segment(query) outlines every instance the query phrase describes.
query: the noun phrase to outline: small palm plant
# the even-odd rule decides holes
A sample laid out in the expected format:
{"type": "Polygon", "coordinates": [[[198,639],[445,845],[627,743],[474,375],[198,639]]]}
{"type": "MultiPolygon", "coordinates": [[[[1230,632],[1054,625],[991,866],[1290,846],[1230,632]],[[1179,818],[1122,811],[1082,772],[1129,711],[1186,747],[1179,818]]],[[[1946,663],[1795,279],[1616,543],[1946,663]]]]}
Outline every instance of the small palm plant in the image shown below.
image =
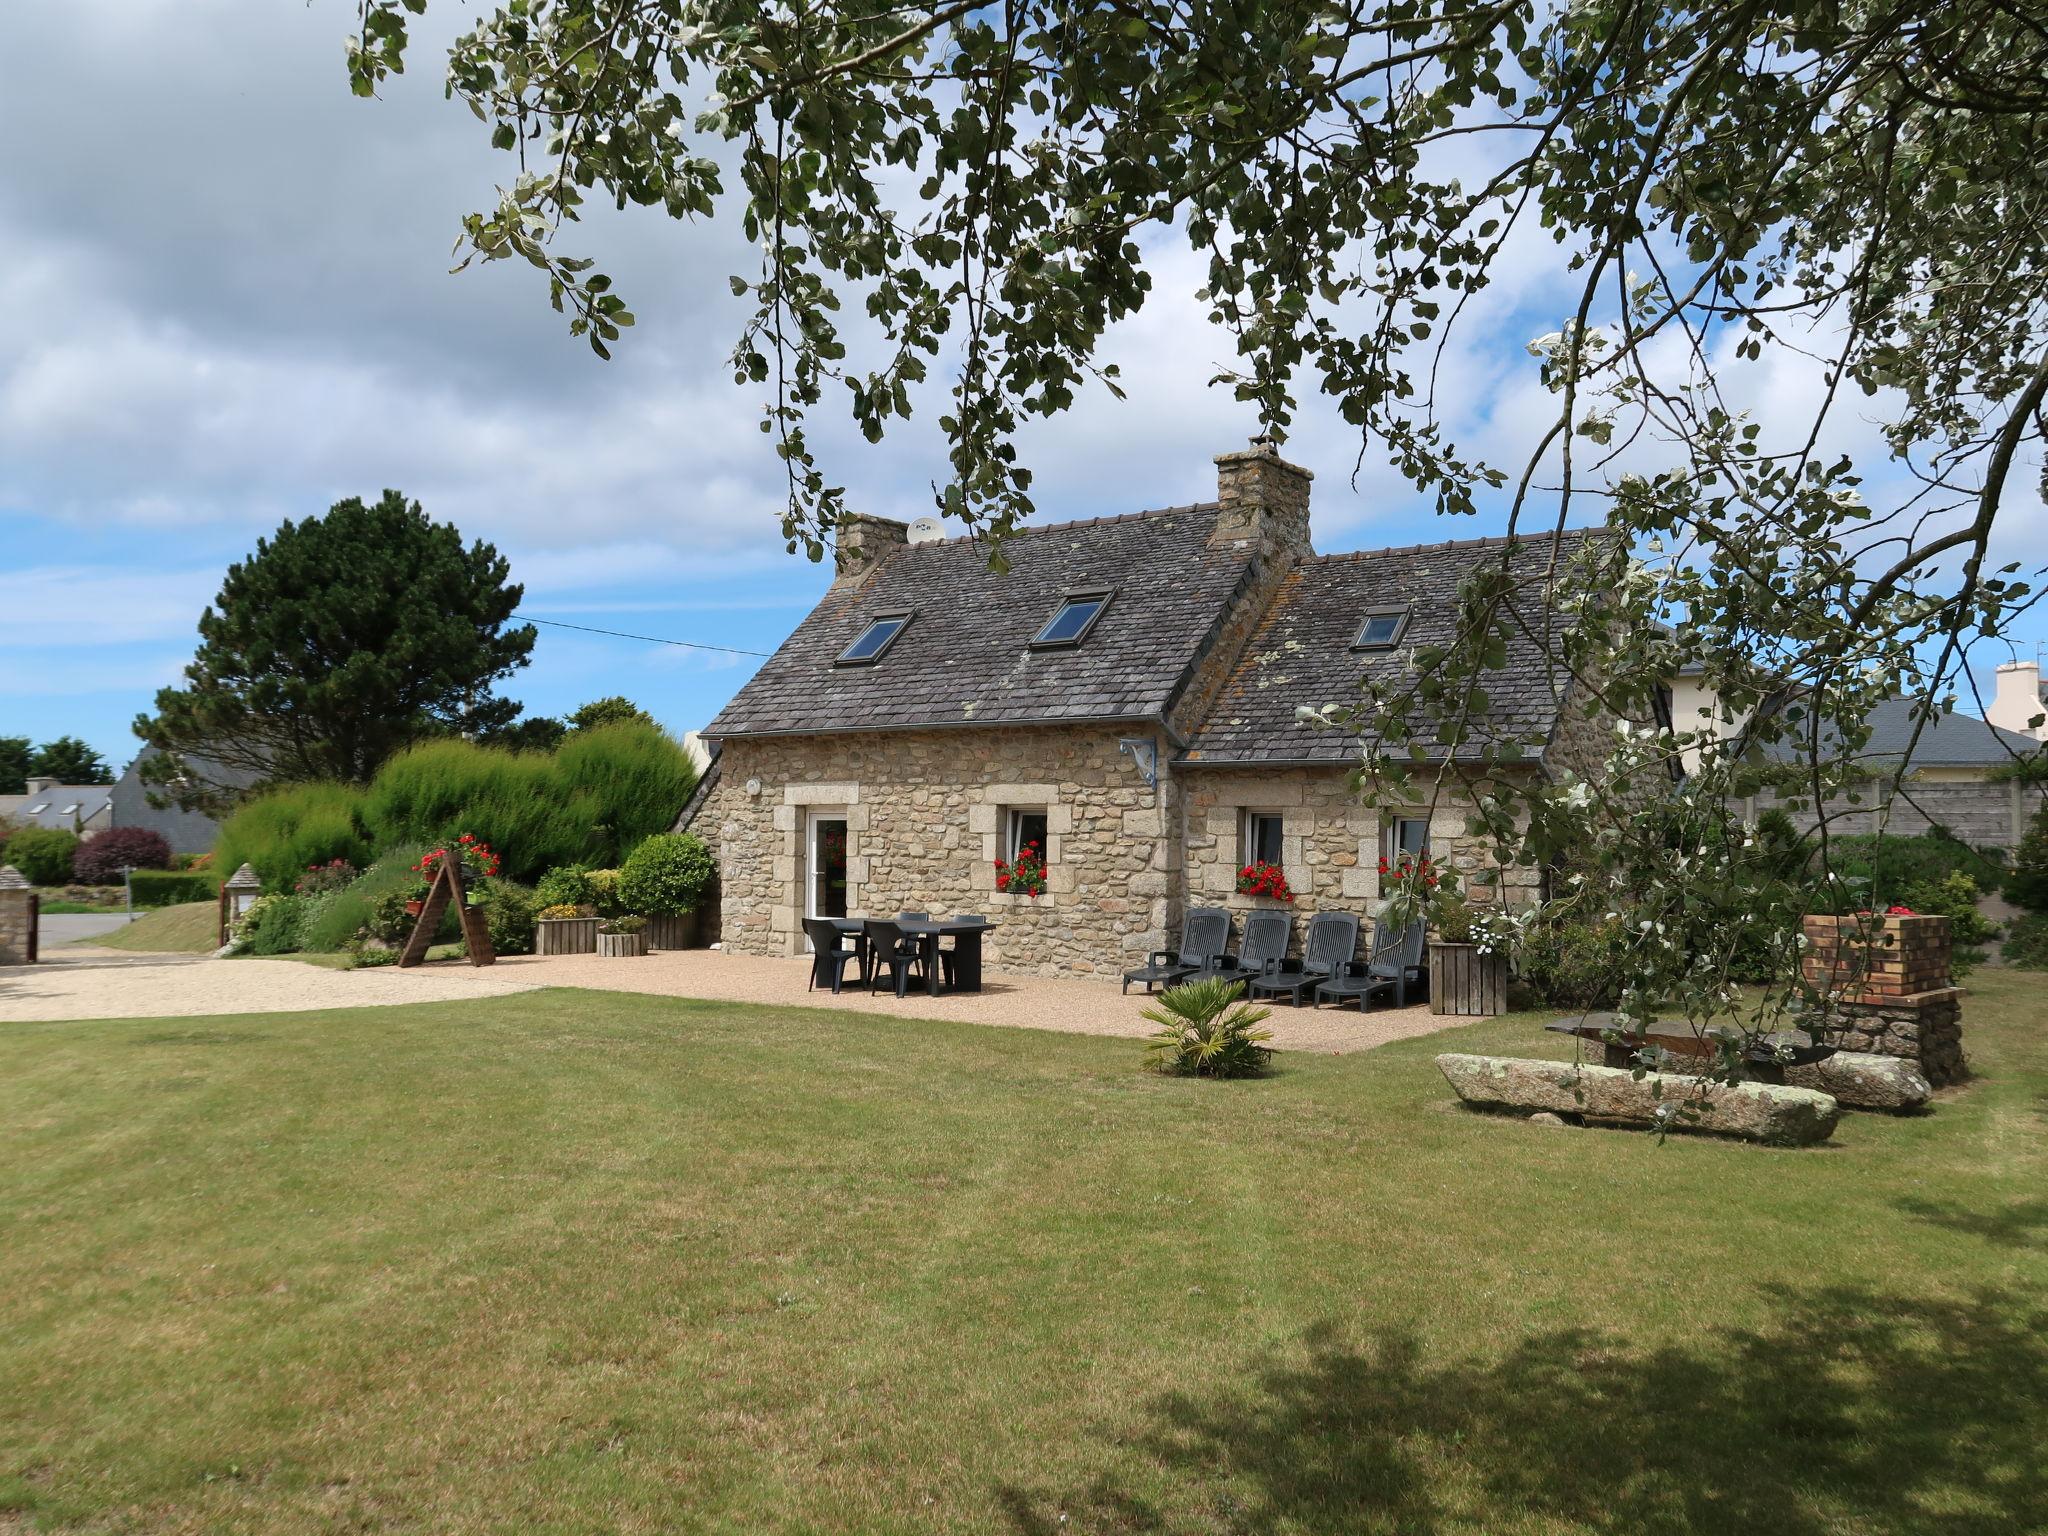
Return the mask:
{"type": "Polygon", "coordinates": [[[1266,1070],[1273,1052],[1261,1043],[1271,1038],[1271,1031],[1258,1027],[1271,1014],[1269,1009],[1242,1004],[1243,985],[1227,979],[1213,978],[1176,986],[1159,995],[1157,1007],[1146,1009],[1144,1017],[1162,1026],[1146,1043],[1152,1068],[1170,1075],[1234,1078],[1257,1075],[1266,1070]]]}

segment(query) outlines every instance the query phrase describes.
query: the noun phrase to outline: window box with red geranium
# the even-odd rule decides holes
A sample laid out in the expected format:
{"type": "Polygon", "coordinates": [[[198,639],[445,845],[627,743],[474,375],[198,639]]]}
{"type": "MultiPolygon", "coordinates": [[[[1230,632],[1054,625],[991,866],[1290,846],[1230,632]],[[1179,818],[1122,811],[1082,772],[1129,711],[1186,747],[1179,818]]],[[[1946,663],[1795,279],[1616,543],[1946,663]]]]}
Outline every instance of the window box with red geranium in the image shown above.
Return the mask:
{"type": "Polygon", "coordinates": [[[1235,890],[1241,894],[1292,903],[1296,898],[1279,864],[1261,860],[1247,864],[1238,871],[1235,890]]]}
{"type": "Polygon", "coordinates": [[[1020,847],[1014,860],[1007,861],[998,857],[994,862],[995,887],[998,892],[1019,895],[1034,899],[1044,894],[1046,887],[1046,866],[1043,854],[1035,840],[1020,847]]]}

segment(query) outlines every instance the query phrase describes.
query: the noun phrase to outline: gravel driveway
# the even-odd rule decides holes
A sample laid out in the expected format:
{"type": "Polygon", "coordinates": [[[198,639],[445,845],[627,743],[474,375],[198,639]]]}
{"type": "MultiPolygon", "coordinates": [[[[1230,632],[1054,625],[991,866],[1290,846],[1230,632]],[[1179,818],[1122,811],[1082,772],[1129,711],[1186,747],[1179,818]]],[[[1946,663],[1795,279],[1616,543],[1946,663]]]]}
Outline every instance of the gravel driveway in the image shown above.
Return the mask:
{"type": "MultiPolygon", "coordinates": [[[[508,957],[485,969],[447,961],[403,972],[391,967],[344,972],[282,959],[147,955],[77,946],[51,952],[48,964],[0,970],[0,1021],[183,1016],[357,1007],[495,996],[558,986],[771,1005],[824,1007],[843,1011],[1138,1038],[1156,1028],[1142,1016],[1148,1000],[1109,983],[989,974],[982,993],[898,999],[889,993],[807,991],[808,962],[701,950],[661,953],[630,959],[508,957]]],[[[1281,1007],[1268,1020],[1277,1048],[1339,1054],[1455,1027],[1465,1020],[1432,1015],[1423,1005],[1361,1014],[1355,1009],[1281,1007]]]]}

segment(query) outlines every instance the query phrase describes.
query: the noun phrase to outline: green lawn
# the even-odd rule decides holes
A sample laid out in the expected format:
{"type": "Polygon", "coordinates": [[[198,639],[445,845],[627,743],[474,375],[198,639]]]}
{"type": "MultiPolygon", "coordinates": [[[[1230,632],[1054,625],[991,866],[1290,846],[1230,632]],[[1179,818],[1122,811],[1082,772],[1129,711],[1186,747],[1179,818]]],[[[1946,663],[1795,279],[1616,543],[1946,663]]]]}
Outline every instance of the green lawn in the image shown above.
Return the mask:
{"type": "Polygon", "coordinates": [[[210,952],[218,947],[218,906],[214,900],[173,905],[146,912],[124,927],[89,940],[92,945],[147,952],[210,952]]]}
{"type": "Polygon", "coordinates": [[[1219,1085],[1145,1076],[1134,1042],[559,990],[449,1006],[237,1018],[0,1027],[0,1526],[100,1532],[945,1532],[1894,1533],[2039,1532],[2048,1525],[2048,1023],[2033,979],[1987,972],[1967,1003],[1966,1038],[1981,1078],[1921,1119],[1847,1118],[1832,1145],[1806,1152],[1536,1127],[1457,1111],[1429,1058],[1443,1047],[1561,1052],[1526,1016],[1346,1058],[1287,1056],[1269,1080],[1219,1085]]]}

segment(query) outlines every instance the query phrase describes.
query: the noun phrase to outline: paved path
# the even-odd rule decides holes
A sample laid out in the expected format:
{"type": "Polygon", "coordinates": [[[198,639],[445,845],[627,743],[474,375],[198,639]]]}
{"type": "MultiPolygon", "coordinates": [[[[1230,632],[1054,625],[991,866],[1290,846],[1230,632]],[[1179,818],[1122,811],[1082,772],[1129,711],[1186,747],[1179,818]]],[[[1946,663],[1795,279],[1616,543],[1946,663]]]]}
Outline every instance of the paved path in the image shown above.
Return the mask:
{"type": "MultiPolygon", "coordinates": [[[[353,1007],[493,996],[555,986],[784,1006],[814,1006],[849,1012],[1140,1038],[1157,1028],[1143,1016],[1148,999],[1104,982],[989,974],[981,994],[930,996],[807,991],[808,962],[693,950],[626,959],[509,957],[486,969],[449,961],[402,972],[393,967],[343,972],[280,959],[153,956],[75,946],[41,967],[0,969],[0,1021],[176,1016],[353,1007]]],[[[1340,1054],[1453,1027],[1464,1021],[1431,1015],[1423,1005],[1361,1014],[1355,1009],[1281,1007],[1268,1020],[1277,1048],[1340,1054]]]]}
{"type": "Polygon", "coordinates": [[[43,914],[38,920],[39,947],[45,949],[98,937],[126,926],[129,920],[124,913],[43,914]]]}

